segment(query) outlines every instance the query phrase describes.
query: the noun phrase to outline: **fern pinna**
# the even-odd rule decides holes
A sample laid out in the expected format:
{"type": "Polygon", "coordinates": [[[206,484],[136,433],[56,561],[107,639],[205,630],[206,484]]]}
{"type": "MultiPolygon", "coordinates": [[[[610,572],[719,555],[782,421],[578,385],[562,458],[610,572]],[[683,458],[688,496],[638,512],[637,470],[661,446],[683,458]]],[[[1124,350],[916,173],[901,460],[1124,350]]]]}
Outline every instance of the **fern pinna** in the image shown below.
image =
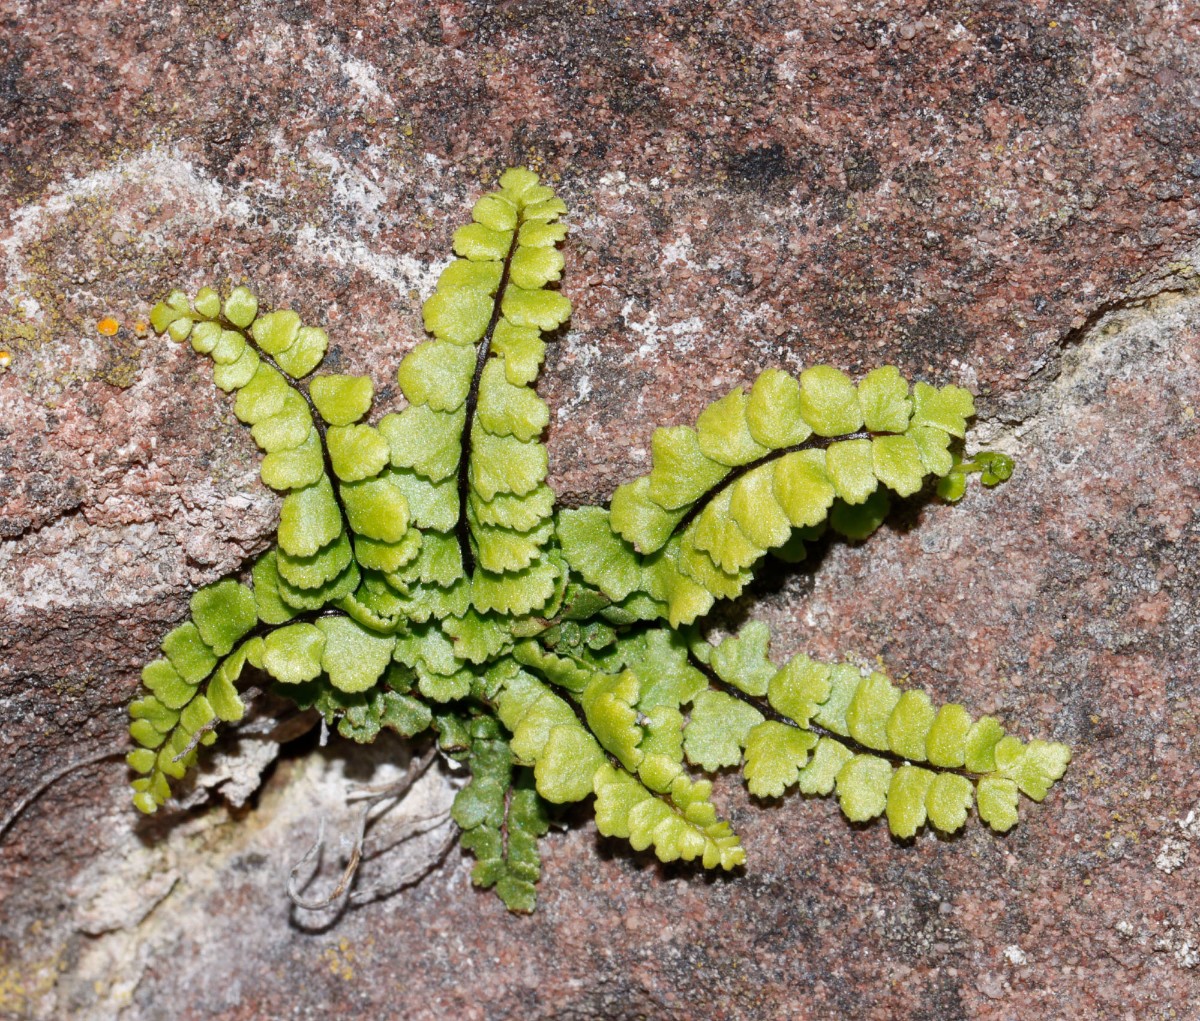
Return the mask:
{"type": "Polygon", "coordinates": [[[856,383],[833,366],[815,365],[796,377],[771,369],[709,406],[695,424],[656,431],[651,472],[616,489],[610,506],[556,510],[541,438],[549,411],[533,389],[549,336],[566,322],[572,306],[554,287],[563,270],[564,204],[529,171],[515,169],[473,206],[472,222],[454,233],[455,254],[423,308],[428,339],[403,358],[397,377],[408,406],[368,423],[374,390],[368,377],[318,373],[328,336],[287,309],[263,314],[250,290],[175,292],[152,311],[153,327],[211,357],[216,385],[237,395],[233,410],[263,450],[262,479],[284,495],[276,546],[258,559],[248,579],[222,581],[193,595],[190,619],[170,632],[142,676],[148,691],[131,706],[135,805],[153,813],[223,724],[237,722],[246,710],[238,688],[249,670],[356,742],[370,742],[386,727],[408,738],[432,730],[443,753],[468,764],[472,780],[457,793],[452,814],[477,862],[473,877],[516,911],[532,911],[548,805],[594,798],[597,828],[660,857],[731,870],[746,861],[739,838],[719,815],[703,772],[739,767],[756,797],[833,793],[854,822],[885,814],[892,834],[910,838],[926,823],[946,833],[961,828],[971,807],[999,832],[1016,824],[1019,793],[1040,801],[1070,760],[1065,745],[1010,737],[997,720],[896,687],[885,674],[796,656],[782,665],[771,659],[766,626],[757,622],[713,646],[696,625],[717,600],[739,596],[765,553],[796,561],[827,528],[855,540],[868,536],[887,515],[891,495],[912,496],[934,480],[943,499],[959,499],[970,472],[995,486],[1013,467],[1001,454],[959,455],[974,402],[965,389],[908,383],[893,366],[876,369],[856,383]]]}

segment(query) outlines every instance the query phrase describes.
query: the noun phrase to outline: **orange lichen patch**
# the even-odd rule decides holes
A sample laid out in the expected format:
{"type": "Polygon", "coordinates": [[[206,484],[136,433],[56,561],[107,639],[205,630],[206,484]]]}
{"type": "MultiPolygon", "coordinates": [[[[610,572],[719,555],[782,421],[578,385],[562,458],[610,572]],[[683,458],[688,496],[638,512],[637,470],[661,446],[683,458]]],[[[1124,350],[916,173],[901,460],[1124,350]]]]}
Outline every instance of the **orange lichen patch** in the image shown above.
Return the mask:
{"type": "Polygon", "coordinates": [[[149,326],[146,321],[138,319],[134,324],[134,331],[138,337],[144,337],[148,335],[149,330],[149,326]]]}
{"type": "Polygon", "coordinates": [[[118,332],[120,325],[118,321],[111,317],[105,317],[97,323],[97,331],[104,336],[113,336],[118,332]]]}
{"type": "Polygon", "coordinates": [[[6,371],[11,366],[12,360],[12,356],[10,352],[6,350],[0,350],[0,372],[6,371]]]}

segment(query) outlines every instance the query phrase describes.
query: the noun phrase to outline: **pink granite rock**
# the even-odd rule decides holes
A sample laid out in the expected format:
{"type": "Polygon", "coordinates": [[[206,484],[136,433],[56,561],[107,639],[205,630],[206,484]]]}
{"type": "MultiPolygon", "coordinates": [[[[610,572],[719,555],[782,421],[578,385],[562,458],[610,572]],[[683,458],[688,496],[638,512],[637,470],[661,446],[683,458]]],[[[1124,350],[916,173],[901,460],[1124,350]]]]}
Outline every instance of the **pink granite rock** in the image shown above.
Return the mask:
{"type": "MultiPolygon", "coordinates": [[[[167,288],[251,279],[269,304],[288,304],[331,331],[335,364],[370,373],[387,401],[399,358],[421,338],[419,311],[468,202],[504,165],[529,164],[550,176],[573,209],[565,288],[577,310],[539,388],[552,406],[552,482],[566,504],[600,500],[646,466],[653,426],[680,422],[765,367],[830,361],[853,373],[889,361],[913,376],[970,386],[981,397],[977,437],[1019,458],[1013,481],[955,506],[915,506],[863,545],[830,545],[817,569],[774,570],[726,616],[767,618],[780,651],[881,659],[941,697],[1001,716],[1019,735],[1065,739],[1077,754],[1066,780],[1006,838],[970,825],[962,837],[895,842],[880,825],[852,828],[826,800],[756,804],[732,777],[716,789],[750,851],[745,875],[715,878],[634,855],[581,821],[549,838],[538,913],[519,919],[469,886],[469,863],[454,849],[423,882],[322,926],[290,912],[282,884],[345,780],[388,768],[375,753],[294,749],[251,805],[140,824],[127,807],[123,765],[101,764],[64,781],[23,816],[0,847],[0,1017],[157,1019],[381,1016],[419,1019],[1132,1018],[1200,1015],[1200,782],[1195,767],[1200,667],[1200,276],[1200,16],[1192,4],[616,3],[471,3],[0,3],[0,339],[13,356],[0,398],[0,807],[58,765],[120,743],[138,671],[197,586],[237,569],[271,541],[276,504],[258,482],[255,448],[196,358],[137,326],[167,288]]],[[[438,856],[432,837],[364,877],[380,884],[438,856]]],[[[221,765],[232,782],[251,783],[274,751],[261,746],[221,765]]],[[[430,779],[421,803],[443,804],[453,779],[430,779]]]]}

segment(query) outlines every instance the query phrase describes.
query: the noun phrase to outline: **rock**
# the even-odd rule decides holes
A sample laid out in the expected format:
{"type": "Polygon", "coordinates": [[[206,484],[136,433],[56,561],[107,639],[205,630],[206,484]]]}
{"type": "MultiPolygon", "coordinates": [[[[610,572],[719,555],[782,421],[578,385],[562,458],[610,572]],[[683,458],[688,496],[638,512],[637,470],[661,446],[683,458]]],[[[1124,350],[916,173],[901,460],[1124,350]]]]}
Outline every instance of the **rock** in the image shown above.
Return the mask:
{"type": "MultiPolygon", "coordinates": [[[[967,385],[980,396],[976,438],[1018,458],[1012,481],[953,506],[913,506],[864,545],[830,545],[817,565],[769,572],[723,619],[766,618],[780,652],[875,659],[945,698],[998,715],[1020,735],[1067,740],[1077,756],[1063,783],[1004,839],[970,825],[963,837],[894,843],[880,825],[852,829],[826,801],[756,805],[731,777],[716,786],[750,852],[746,874],[718,880],[646,860],[578,823],[548,838],[538,914],[518,919],[469,886],[469,861],[431,836],[390,864],[393,877],[434,861],[425,881],[316,927],[289,911],[282,882],[315,834],[312,801],[329,808],[333,781],[386,776],[401,749],[290,749],[251,804],[141,824],[127,808],[122,765],[95,765],[56,786],[18,821],[0,848],[0,1014],[40,1018],[261,1018],[372,1014],[410,1018],[631,1018],[1100,1016],[1195,1012],[1197,869],[1193,830],[1175,823],[1200,805],[1194,761],[1200,612],[1199,265],[1200,25],[1188,4],[1050,14],[993,0],[891,21],[864,5],[551,5],[282,3],[176,7],[43,3],[0,65],[0,339],[12,362],[0,382],[0,802],[10,806],[39,775],[120,743],[139,670],[196,587],[240,568],[271,541],[276,503],[258,483],[255,448],[197,358],[146,331],[149,305],[171,287],[252,280],[265,300],[328,327],[339,371],[369,371],[384,394],[400,357],[422,338],[419,311],[470,201],[502,166],[526,162],[549,175],[573,209],[564,288],[577,308],[539,387],[551,406],[552,482],[567,505],[598,501],[646,466],[654,426],[692,421],[702,406],[765,369],[830,361],[853,373],[889,361],[915,377],[967,385]]],[[[432,813],[449,800],[456,778],[436,773],[422,797],[432,813]]],[[[228,772],[241,783],[263,763],[245,760],[228,772]]]]}

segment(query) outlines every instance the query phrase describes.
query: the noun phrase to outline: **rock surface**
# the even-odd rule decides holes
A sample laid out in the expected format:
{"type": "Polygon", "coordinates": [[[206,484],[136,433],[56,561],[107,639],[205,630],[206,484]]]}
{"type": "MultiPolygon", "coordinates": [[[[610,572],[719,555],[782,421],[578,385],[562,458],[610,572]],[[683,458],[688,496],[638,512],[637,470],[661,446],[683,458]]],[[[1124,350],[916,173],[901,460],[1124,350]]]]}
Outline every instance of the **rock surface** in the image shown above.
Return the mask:
{"type": "MultiPolygon", "coordinates": [[[[372,373],[386,400],[398,358],[421,338],[419,312],[468,201],[503,166],[523,162],[550,175],[573,209],[565,288],[578,311],[546,367],[553,483],[567,504],[599,500],[646,465],[653,426],[693,420],[701,406],[769,366],[829,361],[856,372],[882,362],[980,394],[977,438],[1018,456],[1014,480],[955,507],[916,507],[862,546],[831,545],[818,567],[771,573],[730,614],[768,619],[780,651],[881,659],[941,697],[1001,716],[1018,734],[1067,740],[1077,753],[1065,781],[1010,834],[893,842],[879,825],[851,828],[827,801],[756,804],[731,777],[717,791],[750,851],[749,869],[732,880],[656,865],[578,824],[549,838],[538,913],[518,919],[469,886],[467,861],[430,834],[378,864],[374,882],[432,863],[424,882],[325,923],[289,913],[282,885],[347,777],[384,776],[391,765],[336,747],[283,760],[249,809],[196,811],[173,824],[139,824],[127,807],[122,765],[103,763],[67,779],[21,817],[0,849],[0,1017],[299,1019],[370,1014],[418,1019],[1165,1018],[1200,1014],[1200,778],[1195,770],[1200,636],[1200,207],[1200,17],[1191,4],[861,3],[469,3],[25,4],[0,1],[0,338],[13,357],[0,391],[0,805],[11,806],[36,776],[119,743],[138,672],[195,587],[237,569],[271,540],[275,503],[257,482],[255,448],[194,356],[139,329],[151,301],[172,286],[252,280],[264,298],[329,327],[340,366],[372,373]]],[[[417,807],[443,805],[455,778],[431,774],[417,807]]],[[[252,752],[227,769],[234,783],[264,763],[252,752]]]]}

